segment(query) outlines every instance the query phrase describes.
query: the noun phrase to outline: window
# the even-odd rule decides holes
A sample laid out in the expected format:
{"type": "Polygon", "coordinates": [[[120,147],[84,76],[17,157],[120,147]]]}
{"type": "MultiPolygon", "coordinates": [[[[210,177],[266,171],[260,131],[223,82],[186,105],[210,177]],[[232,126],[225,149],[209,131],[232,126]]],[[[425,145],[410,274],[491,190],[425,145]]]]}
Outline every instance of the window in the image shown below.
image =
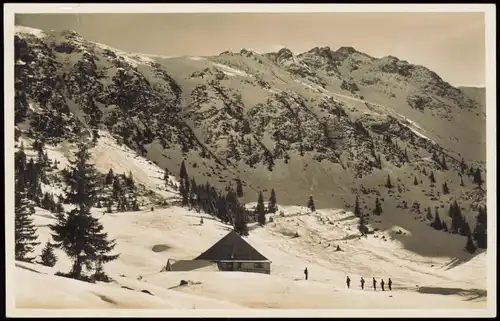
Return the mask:
{"type": "Polygon", "coordinates": [[[237,264],[237,269],[241,269],[242,268],[242,264],[243,263],[239,262],[237,264]]]}
{"type": "Polygon", "coordinates": [[[263,268],[263,264],[259,262],[260,263],[254,263],[254,268],[262,269],[263,268]]]}

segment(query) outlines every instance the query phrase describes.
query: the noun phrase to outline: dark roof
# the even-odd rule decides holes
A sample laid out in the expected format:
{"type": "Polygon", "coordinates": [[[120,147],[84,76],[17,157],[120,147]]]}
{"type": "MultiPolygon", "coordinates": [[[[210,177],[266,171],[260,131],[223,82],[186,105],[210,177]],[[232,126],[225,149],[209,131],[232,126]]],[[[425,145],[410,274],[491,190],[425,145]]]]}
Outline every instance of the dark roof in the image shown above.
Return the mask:
{"type": "Polygon", "coordinates": [[[222,260],[249,261],[268,261],[268,259],[261,254],[243,239],[239,234],[234,231],[231,231],[205,252],[199,255],[195,260],[222,261],[222,260]]]}

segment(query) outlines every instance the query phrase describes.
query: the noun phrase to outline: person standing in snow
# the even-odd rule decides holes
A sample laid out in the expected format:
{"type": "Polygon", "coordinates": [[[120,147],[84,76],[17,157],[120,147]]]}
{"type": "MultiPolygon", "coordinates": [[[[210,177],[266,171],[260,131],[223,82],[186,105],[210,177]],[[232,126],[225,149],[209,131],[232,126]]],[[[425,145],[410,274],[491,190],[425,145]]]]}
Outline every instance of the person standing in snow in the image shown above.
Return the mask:
{"type": "Polygon", "coordinates": [[[391,292],[392,290],[392,281],[390,277],[388,280],[388,287],[391,292]]]}
{"type": "Polygon", "coordinates": [[[348,289],[350,288],[350,284],[351,280],[350,279],[348,275],[346,281],[348,289]]]}
{"type": "Polygon", "coordinates": [[[383,279],[381,279],[381,284],[380,282],[382,290],[382,291],[386,291],[384,289],[384,284],[385,284],[383,279]]]}
{"type": "Polygon", "coordinates": [[[305,280],[308,280],[308,271],[307,266],[304,271],[305,276],[305,280]]]}
{"type": "Polygon", "coordinates": [[[365,281],[363,277],[362,276],[360,281],[362,290],[364,289],[364,285],[365,281]]]}
{"type": "Polygon", "coordinates": [[[373,287],[376,292],[376,284],[377,282],[373,276],[373,287]]]}

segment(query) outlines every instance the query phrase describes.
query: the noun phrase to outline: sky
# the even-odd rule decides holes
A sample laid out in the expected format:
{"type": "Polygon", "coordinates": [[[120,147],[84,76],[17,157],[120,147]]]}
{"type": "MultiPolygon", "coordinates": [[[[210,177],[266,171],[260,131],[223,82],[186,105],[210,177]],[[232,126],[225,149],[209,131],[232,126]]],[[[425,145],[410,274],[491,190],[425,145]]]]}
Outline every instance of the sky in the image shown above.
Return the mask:
{"type": "Polygon", "coordinates": [[[272,52],[285,46],[297,54],[315,47],[328,46],[334,50],[342,46],[349,46],[375,57],[391,55],[415,64],[423,65],[439,74],[442,78],[455,86],[464,85],[485,86],[486,58],[484,13],[464,12],[449,13],[433,12],[366,13],[358,12],[323,13],[173,13],[145,14],[141,13],[99,14],[16,14],[16,24],[46,30],[74,30],[86,39],[98,42],[129,52],[171,56],[204,56],[215,55],[225,51],[239,51],[243,48],[263,52],[272,52]]]}

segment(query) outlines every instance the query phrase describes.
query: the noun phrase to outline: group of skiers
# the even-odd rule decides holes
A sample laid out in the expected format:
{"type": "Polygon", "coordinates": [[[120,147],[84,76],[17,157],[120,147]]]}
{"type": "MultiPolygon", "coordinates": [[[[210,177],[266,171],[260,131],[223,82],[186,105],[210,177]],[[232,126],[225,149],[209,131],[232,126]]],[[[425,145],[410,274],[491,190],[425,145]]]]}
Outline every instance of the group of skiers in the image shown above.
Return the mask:
{"type": "MultiPolygon", "coordinates": [[[[373,288],[375,291],[377,287],[377,282],[374,276],[372,280],[373,288]]],[[[385,291],[385,283],[383,279],[381,279],[380,284],[382,291],[385,291]]],[[[391,292],[392,290],[392,281],[390,277],[388,280],[388,288],[391,292]]],[[[360,282],[361,288],[363,291],[365,281],[363,277],[361,277],[360,282]]],[[[347,283],[347,287],[350,288],[350,284],[351,280],[350,280],[349,276],[347,276],[346,283],[347,283]]]]}
{"type": "MultiPolygon", "coordinates": [[[[372,280],[373,288],[376,292],[377,286],[377,281],[374,276],[372,280]]],[[[388,280],[388,287],[389,291],[392,291],[392,281],[390,277],[388,280]]],[[[385,283],[383,279],[381,279],[380,284],[382,291],[385,291],[385,283]]],[[[360,282],[361,288],[363,291],[364,287],[365,281],[363,277],[361,277],[360,282]]],[[[351,279],[347,275],[346,283],[348,288],[350,288],[351,279]]],[[[305,279],[306,280],[308,280],[308,271],[307,266],[304,271],[305,279]]]]}

